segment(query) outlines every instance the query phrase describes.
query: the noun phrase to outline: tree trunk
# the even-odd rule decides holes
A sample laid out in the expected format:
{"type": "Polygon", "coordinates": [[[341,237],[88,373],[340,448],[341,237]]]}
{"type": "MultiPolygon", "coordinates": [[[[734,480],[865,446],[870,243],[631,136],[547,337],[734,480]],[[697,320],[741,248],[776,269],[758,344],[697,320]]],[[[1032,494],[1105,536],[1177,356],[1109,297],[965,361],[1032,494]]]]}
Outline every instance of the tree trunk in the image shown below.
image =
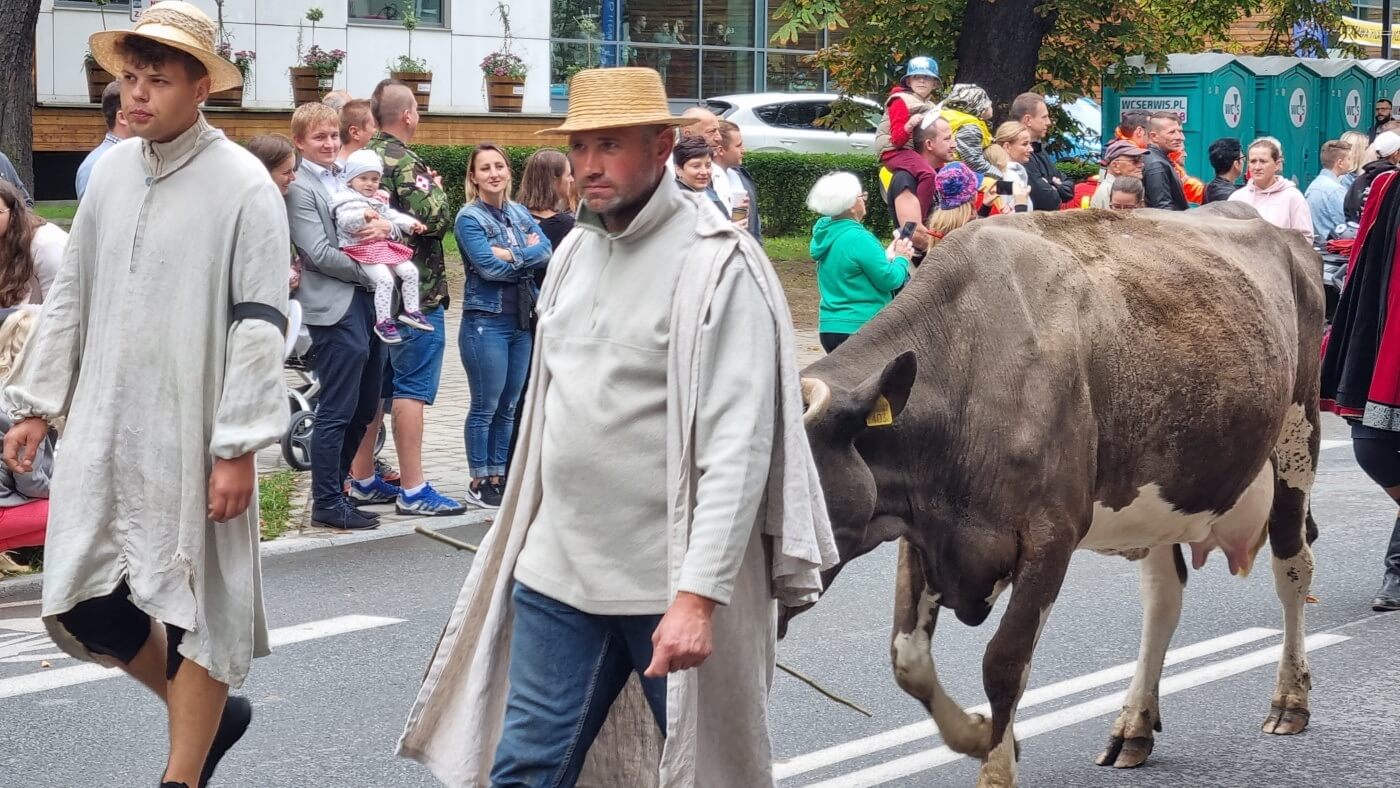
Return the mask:
{"type": "Polygon", "coordinates": [[[1036,72],[1042,40],[1053,27],[1055,17],[1041,17],[1035,10],[1042,0],[968,0],[956,49],[957,82],[977,84],[987,91],[997,108],[997,117],[1004,117],[1006,109],[1015,96],[1031,89],[1036,81],[1036,72]]]}
{"type": "Polygon", "coordinates": [[[0,44],[0,148],[10,159],[32,194],[34,190],[32,161],[33,145],[33,110],[36,99],[34,69],[36,24],[42,0],[0,0],[0,44]]]}

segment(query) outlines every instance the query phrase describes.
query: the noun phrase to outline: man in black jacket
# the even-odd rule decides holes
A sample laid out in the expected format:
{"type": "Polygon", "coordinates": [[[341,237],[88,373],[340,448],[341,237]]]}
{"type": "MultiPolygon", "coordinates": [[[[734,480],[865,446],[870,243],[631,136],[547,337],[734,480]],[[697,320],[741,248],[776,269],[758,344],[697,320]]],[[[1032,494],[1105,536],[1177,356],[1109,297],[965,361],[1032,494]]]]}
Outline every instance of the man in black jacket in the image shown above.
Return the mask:
{"type": "MultiPolygon", "coordinates": [[[[761,222],[756,186],[750,174],[742,165],[746,151],[741,130],[735,123],[721,119],[720,126],[721,145],[714,150],[714,161],[728,174],[728,184],[715,184],[715,189],[728,188],[733,196],[741,190],[747,194],[743,208],[745,212],[748,232],[762,242],[761,222]]],[[[734,197],[730,198],[736,210],[740,208],[739,201],[734,197]]]]}
{"type": "Polygon", "coordinates": [[[1144,159],[1143,181],[1146,207],[1182,211],[1187,210],[1188,206],[1182,182],[1168,156],[1170,152],[1182,150],[1184,143],[1184,136],[1179,118],[1170,112],[1158,112],[1151,116],[1149,124],[1149,143],[1148,152],[1144,159]]]}
{"type": "Polygon", "coordinates": [[[1359,222],[1366,202],[1371,184],[1381,174],[1394,170],[1400,162],[1400,134],[1388,131],[1380,133],[1371,146],[1379,158],[1365,165],[1349,188],[1343,204],[1344,214],[1348,222],[1359,222]]]}
{"type": "Polygon", "coordinates": [[[1063,203],[1074,197],[1074,183],[1061,177],[1051,158],[1043,151],[1043,142],[1052,124],[1045,98],[1037,93],[1029,92],[1019,95],[1013,100],[1010,110],[1011,117],[1019,121],[1030,130],[1034,152],[1030,160],[1025,167],[1029,176],[1031,191],[1031,201],[1035,210],[1059,210],[1063,203]]]}
{"type": "Polygon", "coordinates": [[[1208,150],[1208,156],[1216,177],[1207,184],[1203,204],[1227,200],[1231,194],[1239,188],[1237,182],[1243,168],[1244,157],[1240,140],[1227,136],[1212,142],[1208,150]]]}

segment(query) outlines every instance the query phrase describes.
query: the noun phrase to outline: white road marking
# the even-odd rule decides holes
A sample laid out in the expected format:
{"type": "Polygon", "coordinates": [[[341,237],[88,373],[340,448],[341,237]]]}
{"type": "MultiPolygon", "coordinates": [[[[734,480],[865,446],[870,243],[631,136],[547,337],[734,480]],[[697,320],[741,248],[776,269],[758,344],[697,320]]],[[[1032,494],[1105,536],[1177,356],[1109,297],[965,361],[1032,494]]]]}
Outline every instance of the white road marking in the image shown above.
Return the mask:
{"type": "MultiPolygon", "coordinates": [[[[930,718],[922,721],[878,734],[822,749],[774,764],[774,778],[781,780],[922,739],[938,736],[938,730],[930,718]]],[[[1131,678],[1136,668],[1135,660],[1081,676],[1029,690],[1024,694],[1018,708],[1023,709],[1131,678]]],[[[1265,628],[1250,628],[1167,651],[1164,664],[1169,666],[1211,655],[1280,634],[1280,630],[1265,628]]],[[[989,705],[984,704],[966,710],[971,713],[991,714],[989,705]]]]}
{"type": "MultiPolygon", "coordinates": [[[[0,679],[0,699],[46,691],[115,677],[122,674],[117,668],[106,668],[94,663],[84,663],[76,666],[0,679]]],[[[381,627],[404,622],[404,619],[359,615],[347,615],[338,617],[275,629],[269,633],[271,646],[275,647],[381,627]]]]}
{"type": "Polygon", "coordinates": [[[0,603],[0,609],[5,609],[30,606],[39,606],[42,602],[37,599],[33,600],[0,603]]]}
{"type": "MultiPolygon", "coordinates": [[[[804,788],[868,788],[892,782],[966,757],[943,746],[926,752],[918,753],[807,786],[804,788]]],[[[1160,685],[1159,697],[1163,697],[1265,666],[1277,664],[1281,656],[1282,645],[1269,647],[1163,678],[1160,685]]],[[[1023,741],[1032,737],[1119,711],[1127,694],[1123,690],[1040,716],[1016,721],[1014,731],[1018,740],[1023,741]]],[[[1349,640],[1349,637],[1330,633],[1309,636],[1304,642],[1308,651],[1314,651],[1349,640]]]]}
{"type": "Polygon", "coordinates": [[[1352,441],[1348,439],[1325,439],[1321,441],[1320,450],[1322,451],[1351,445],[1352,441]]]}

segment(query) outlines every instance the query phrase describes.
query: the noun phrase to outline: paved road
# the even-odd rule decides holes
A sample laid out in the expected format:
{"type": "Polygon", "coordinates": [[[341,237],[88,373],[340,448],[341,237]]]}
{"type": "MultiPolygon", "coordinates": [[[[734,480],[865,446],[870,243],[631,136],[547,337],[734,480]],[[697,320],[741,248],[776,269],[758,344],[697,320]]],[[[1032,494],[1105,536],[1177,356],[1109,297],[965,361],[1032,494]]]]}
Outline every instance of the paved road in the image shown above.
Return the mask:
{"type": "MultiPolygon", "coordinates": [[[[1080,555],[1047,627],[1030,682],[1040,702],[1021,711],[1022,785],[1247,787],[1310,786],[1357,788],[1400,784],[1394,705],[1400,694],[1400,614],[1374,615],[1366,604],[1378,583],[1377,563],[1395,508],[1356,470],[1339,424],[1332,420],[1314,505],[1323,533],[1317,548],[1319,570],[1308,623],[1314,646],[1314,721],[1307,734],[1287,739],[1267,737],[1258,730],[1268,706],[1280,617],[1266,563],[1247,581],[1229,577],[1219,555],[1190,579],[1182,625],[1173,643],[1182,658],[1166,672],[1163,733],[1148,768],[1121,773],[1092,766],[1127,682],[1127,665],[1135,658],[1139,617],[1135,568],[1122,560],[1080,555]]],[[[280,644],[273,656],[257,662],[245,691],[255,702],[256,725],[220,770],[220,786],[433,786],[425,770],[391,754],[429,654],[467,569],[469,557],[415,535],[268,557],[264,565],[270,618],[280,644]]],[[[773,695],[773,725],[783,786],[969,786],[977,764],[945,756],[921,708],[894,686],[886,659],[893,549],[883,549],[851,565],[820,605],[795,621],[781,658],[874,712],[870,720],[829,702],[781,673],[773,695]]],[[[59,654],[35,630],[34,590],[10,583],[0,587],[0,787],[153,786],[164,750],[163,715],[153,700],[129,681],[106,679],[63,685],[94,674],[59,654]]],[[[941,674],[950,691],[968,707],[981,703],[980,651],[992,628],[968,629],[946,616],[934,642],[941,674]]],[[[448,532],[469,541],[481,536],[483,525],[467,525],[448,532]]]]}

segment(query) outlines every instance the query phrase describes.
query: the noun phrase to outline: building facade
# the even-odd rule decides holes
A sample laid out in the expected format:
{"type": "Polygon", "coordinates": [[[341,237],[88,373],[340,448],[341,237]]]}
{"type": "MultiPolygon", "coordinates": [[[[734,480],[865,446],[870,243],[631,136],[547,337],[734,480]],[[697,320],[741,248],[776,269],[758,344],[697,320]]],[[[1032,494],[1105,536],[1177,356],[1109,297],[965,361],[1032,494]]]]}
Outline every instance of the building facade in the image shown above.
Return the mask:
{"type": "MultiPolygon", "coordinates": [[[[560,113],[566,106],[568,77],[582,68],[611,65],[646,65],[660,71],[677,106],[707,97],[764,90],[822,90],[827,86],[824,72],[802,59],[838,34],[808,34],[780,48],[769,41],[782,23],[772,16],[783,0],[508,0],[514,51],[529,65],[523,111],[528,114],[560,113]]],[[[410,53],[410,34],[400,23],[407,2],[420,22],[411,35],[411,55],[426,60],[432,72],[432,111],[471,114],[487,111],[481,60],[501,47],[503,31],[494,0],[188,0],[219,21],[231,50],[250,50],[257,56],[243,92],[245,108],[286,109],[292,104],[289,70],[312,45],[347,52],[333,87],[364,97],[388,73],[391,61],[410,53]],[[324,16],[314,26],[305,19],[308,9],[320,8],[324,16]]],[[[38,99],[41,104],[87,103],[88,93],[83,63],[88,35],[100,30],[131,27],[129,0],[112,0],[103,7],[90,0],[43,0],[37,33],[36,74],[38,99]]]]}

